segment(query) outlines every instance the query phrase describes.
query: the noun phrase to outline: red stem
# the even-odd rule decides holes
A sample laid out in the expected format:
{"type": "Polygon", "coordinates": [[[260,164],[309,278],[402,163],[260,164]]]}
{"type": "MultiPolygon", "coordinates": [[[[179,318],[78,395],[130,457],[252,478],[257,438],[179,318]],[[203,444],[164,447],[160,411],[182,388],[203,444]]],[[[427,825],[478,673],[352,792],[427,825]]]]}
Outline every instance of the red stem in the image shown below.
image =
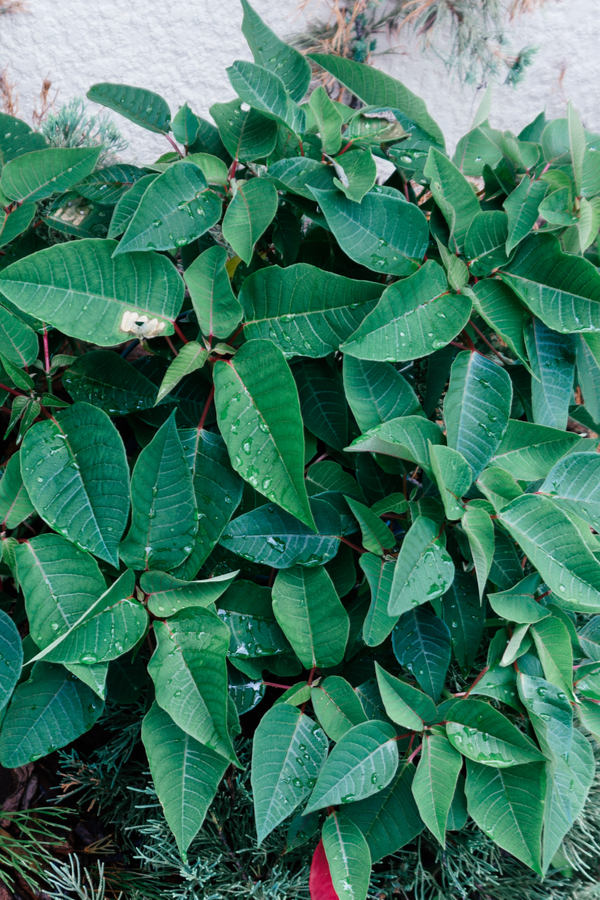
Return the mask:
{"type": "Polygon", "coordinates": [[[50,361],[49,346],[47,329],[44,324],[43,335],[44,354],[45,360],[46,374],[49,375],[50,373],[50,361]]]}
{"type": "Polygon", "coordinates": [[[472,684],[464,695],[464,697],[468,697],[471,692],[475,687],[481,679],[487,672],[489,670],[489,666],[485,666],[476,678],[472,684]]]}
{"type": "Polygon", "coordinates": [[[490,342],[472,321],[473,320],[469,320],[469,324],[475,331],[488,347],[502,360],[504,360],[502,356],[493,346],[490,342]]]}
{"type": "Polygon", "coordinates": [[[189,341],[184,334],[179,326],[176,321],[173,321],[174,330],[178,336],[183,342],[185,344],[189,343],[189,341]]]}
{"type": "Polygon", "coordinates": [[[344,543],[351,547],[353,549],[362,554],[363,553],[368,552],[364,549],[359,547],[348,540],[344,537],[339,535],[339,539],[344,543]]]}
{"type": "Polygon", "coordinates": [[[284,690],[286,691],[292,686],[290,685],[286,685],[265,681],[263,681],[262,684],[268,687],[271,687],[284,690]]]}
{"type": "Polygon", "coordinates": [[[178,352],[174,346],[171,340],[168,336],[165,336],[165,339],[168,344],[168,345],[175,356],[178,356],[178,352]]]}
{"type": "Polygon", "coordinates": [[[0,389],[5,390],[11,394],[15,396],[27,396],[22,393],[18,391],[12,389],[5,385],[1,383],[0,384],[0,389]]]}
{"type": "Polygon", "coordinates": [[[408,758],[407,762],[412,762],[414,758],[418,755],[422,748],[422,744],[418,744],[420,745],[412,752],[408,758]]]}
{"type": "Polygon", "coordinates": [[[171,145],[178,154],[182,159],[184,155],[173,139],[167,134],[165,134],[165,136],[171,145]]]}
{"type": "Polygon", "coordinates": [[[339,156],[344,154],[352,145],[354,140],[350,140],[337,155],[339,158],[339,156]]]}
{"type": "Polygon", "coordinates": [[[213,384],[201,416],[198,426],[198,431],[202,430],[204,426],[208,413],[213,401],[215,389],[213,384]]]}

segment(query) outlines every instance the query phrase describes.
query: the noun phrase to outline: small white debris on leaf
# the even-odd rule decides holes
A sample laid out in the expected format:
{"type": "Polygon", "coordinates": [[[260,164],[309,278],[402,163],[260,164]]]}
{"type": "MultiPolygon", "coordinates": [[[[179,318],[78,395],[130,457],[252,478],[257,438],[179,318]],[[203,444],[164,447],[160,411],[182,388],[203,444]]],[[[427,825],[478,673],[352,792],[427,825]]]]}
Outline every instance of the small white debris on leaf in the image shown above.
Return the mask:
{"type": "Polygon", "coordinates": [[[159,335],[164,331],[166,323],[156,318],[149,319],[147,315],[139,315],[136,311],[124,312],[121,322],[120,330],[126,333],[131,334],[139,338],[151,338],[159,335]]]}

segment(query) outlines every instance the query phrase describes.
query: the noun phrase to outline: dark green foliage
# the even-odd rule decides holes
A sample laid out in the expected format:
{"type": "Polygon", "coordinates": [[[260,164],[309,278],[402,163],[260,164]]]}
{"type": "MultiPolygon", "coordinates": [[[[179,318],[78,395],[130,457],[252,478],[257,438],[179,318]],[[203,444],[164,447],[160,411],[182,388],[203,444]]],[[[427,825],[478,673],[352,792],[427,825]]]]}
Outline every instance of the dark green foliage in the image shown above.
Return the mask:
{"type": "MultiPolygon", "coordinates": [[[[408,859],[414,897],[450,890],[469,856],[517,871],[529,893],[552,868],[561,868],[596,773],[591,741],[600,738],[600,565],[597,433],[600,275],[596,267],[600,185],[596,136],[585,132],[576,111],[518,137],[489,128],[485,106],[452,161],[423,101],[384,73],[341,58],[314,56],[366,104],[358,109],[333,104],[321,91],[304,104],[307,62],[275,36],[244,1],[244,28],[256,62],[235,62],[228,73],[241,101],[215,111],[215,129],[184,106],[174,118],[162,97],[126,85],[96,84],[89,95],[156,133],[174,136],[185,147],[141,168],[121,164],[96,168],[99,149],[31,147],[32,133],[15,124],[20,141],[0,147],[6,249],[0,274],[0,388],[8,428],[3,448],[0,670],[0,764],[19,768],[61,750],[81,797],[119,825],[143,871],[180,879],[172,897],[217,896],[235,867],[248,897],[264,876],[266,898],[289,897],[307,896],[306,850],[279,863],[272,855],[323,829],[323,846],[311,871],[313,900],[329,867],[337,890],[364,900],[408,859]],[[233,850],[212,865],[201,853],[239,823],[222,798],[239,789],[244,805],[236,851],[255,827],[260,846],[249,868],[233,850]],[[59,244],[45,223],[60,210],[79,209],[59,244]],[[372,183],[376,156],[394,161],[395,173],[384,186],[372,183]],[[157,794],[156,816],[149,819],[129,787],[157,794]],[[83,226],[86,217],[103,211],[115,238],[83,226]],[[443,863],[436,875],[422,874],[434,858],[443,863]],[[256,813],[251,825],[249,779],[256,813]]],[[[78,881],[75,870],[56,875],[56,884],[78,881]]]]}

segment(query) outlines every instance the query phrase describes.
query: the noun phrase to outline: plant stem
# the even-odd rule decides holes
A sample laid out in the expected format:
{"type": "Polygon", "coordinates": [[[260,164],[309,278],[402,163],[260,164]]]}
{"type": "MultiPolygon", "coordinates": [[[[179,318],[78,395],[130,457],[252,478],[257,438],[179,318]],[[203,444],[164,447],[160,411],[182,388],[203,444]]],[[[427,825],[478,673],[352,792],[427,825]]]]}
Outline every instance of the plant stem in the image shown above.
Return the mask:
{"type": "Polygon", "coordinates": [[[471,692],[476,686],[484,675],[488,672],[489,666],[486,665],[479,674],[464,695],[464,697],[468,697],[471,692]]]}
{"type": "Polygon", "coordinates": [[[213,384],[204,408],[202,412],[201,418],[198,425],[198,431],[202,430],[204,426],[208,413],[213,401],[215,391],[214,384],[213,384]]]}
{"type": "Polygon", "coordinates": [[[174,140],[167,134],[165,134],[165,136],[171,145],[178,154],[182,159],[184,155],[179,148],[174,140]]]}
{"type": "Polygon", "coordinates": [[[189,343],[189,340],[188,340],[179,326],[176,321],[173,321],[174,329],[179,338],[183,341],[184,345],[185,344],[189,343]]]}

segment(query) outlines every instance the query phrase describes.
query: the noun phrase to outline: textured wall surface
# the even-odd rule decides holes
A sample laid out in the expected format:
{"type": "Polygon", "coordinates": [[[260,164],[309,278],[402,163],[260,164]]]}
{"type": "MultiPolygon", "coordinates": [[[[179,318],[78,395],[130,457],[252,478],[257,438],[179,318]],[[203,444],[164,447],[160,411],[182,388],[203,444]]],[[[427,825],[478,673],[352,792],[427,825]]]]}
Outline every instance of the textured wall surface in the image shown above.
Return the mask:
{"type": "MultiPolygon", "coordinates": [[[[0,61],[18,87],[21,117],[30,120],[43,78],[48,76],[59,93],[57,103],[82,95],[95,81],[118,81],[143,86],[163,94],[175,112],[186,99],[196,112],[206,115],[211,104],[234,96],[224,69],[236,58],[252,59],[240,30],[241,11],[237,0],[72,0],[29,0],[29,14],[0,19],[0,61]]],[[[600,33],[599,0],[548,0],[545,9],[520,20],[515,27],[515,48],[532,45],[540,47],[534,66],[528,71],[525,83],[516,89],[497,87],[491,119],[492,124],[517,131],[545,107],[550,115],[562,114],[569,96],[580,110],[588,127],[600,130],[600,110],[597,99],[600,80],[600,33]]],[[[421,55],[409,41],[400,40],[398,55],[382,57],[377,63],[423,97],[446,134],[450,147],[468,127],[481,96],[474,87],[463,87],[447,73],[442,62],[431,55],[421,55]]],[[[257,11],[282,37],[299,26],[295,0],[253,0],[257,11]]],[[[132,144],[124,156],[137,161],[149,161],[169,148],[165,140],[119,119],[123,132],[132,144]]],[[[309,10],[319,8],[318,0],[313,0],[309,10]]]]}

